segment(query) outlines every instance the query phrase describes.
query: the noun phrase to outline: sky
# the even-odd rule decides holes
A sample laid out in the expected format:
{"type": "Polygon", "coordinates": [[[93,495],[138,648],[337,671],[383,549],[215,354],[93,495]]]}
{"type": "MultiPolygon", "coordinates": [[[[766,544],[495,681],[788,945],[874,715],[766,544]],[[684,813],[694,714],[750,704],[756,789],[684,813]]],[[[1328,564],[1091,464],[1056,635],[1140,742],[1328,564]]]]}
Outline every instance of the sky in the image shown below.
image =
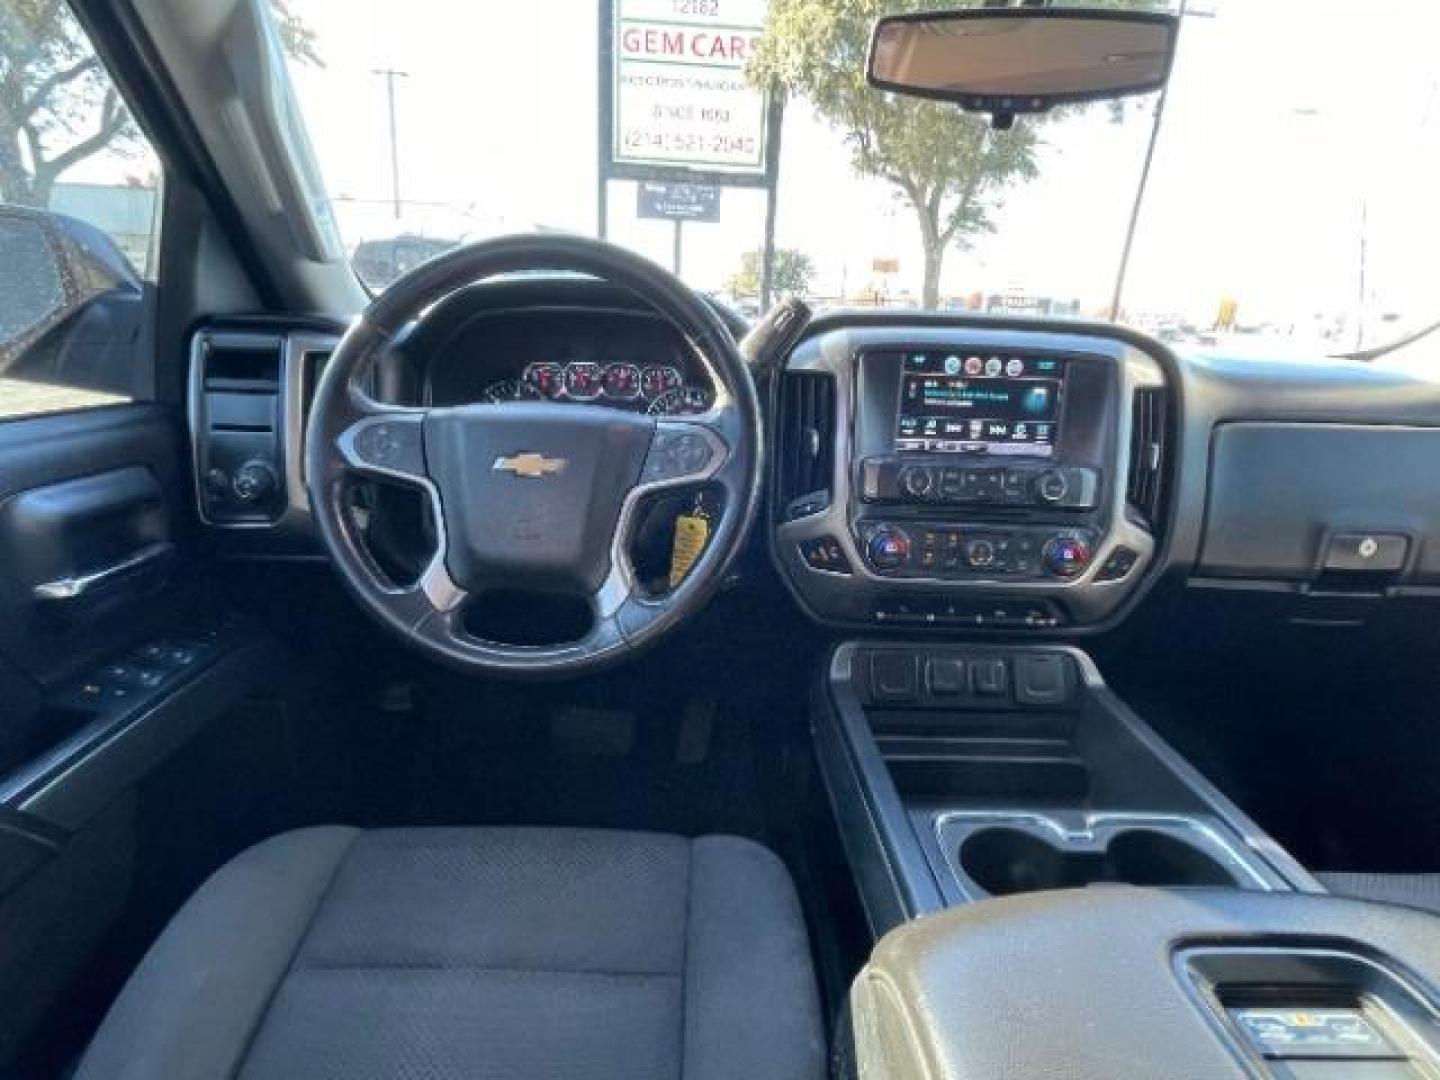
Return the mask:
{"type": "MultiPolygon", "coordinates": [[[[1295,325],[1344,318],[1358,306],[1362,244],[1370,319],[1391,311],[1410,323],[1440,314],[1435,262],[1440,240],[1440,97],[1440,3],[1417,0],[1190,0],[1127,281],[1126,308],[1133,315],[1173,315],[1208,324],[1224,297],[1238,301],[1242,320],[1295,325]]],[[[296,91],[347,244],[409,231],[438,236],[474,237],[543,226],[592,233],[596,231],[597,0],[456,3],[452,0],[290,0],[290,9],[314,29],[324,67],[295,66],[296,91]],[[406,72],[395,80],[403,218],[393,216],[384,68],[406,72]]],[[[1017,292],[1077,301],[1088,314],[1108,305],[1154,113],[1152,97],[1131,106],[1118,124],[1104,107],[1044,127],[1039,178],[1007,191],[992,234],[948,255],[941,289],[946,294],[1017,292]]],[[[843,136],[799,100],[786,110],[777,212],[777,243],[811,255],[821,296],[851,297],[868,286],[918,293],[922,256],[913,215],[887,184],[855,175],[843,136]],[[899,274],[876,276],[876,259],[899,260],[899,274]]],[[[757,190],[725,189],[720,223],[684,227],[682,275],[696,287],[718,291],[762,237],[766,196],[757,190]]],[[[634,185],[611,182],[609,237],[669,264],[673,227],[636,218],[634,185]]],[[[678,0],[624,0],[655,7],[678,0]]],[[[764,0],[719,0],[748,8],[764,0]]]]}

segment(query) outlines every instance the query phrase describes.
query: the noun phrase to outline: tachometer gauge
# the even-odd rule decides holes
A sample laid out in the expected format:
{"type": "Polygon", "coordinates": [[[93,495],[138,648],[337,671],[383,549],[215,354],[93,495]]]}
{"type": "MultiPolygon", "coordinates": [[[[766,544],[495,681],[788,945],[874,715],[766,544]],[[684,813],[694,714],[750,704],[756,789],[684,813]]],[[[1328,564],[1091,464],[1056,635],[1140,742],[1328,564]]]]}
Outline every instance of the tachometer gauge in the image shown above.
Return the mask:
{"type": "Polygon", "coordinates": [[[653,401],[665,394],[678,389],[683,385],[683,377],[677,368],[667,365],[652,365],[644,368],[641,377],[641,391],[646,401],[653,401]]]}
{"type": "Polygon", "coordinates": [[[552,400],[564,394],[565,370],[562,364],[550,362],[531,363],[524,371],[523,379],[526,384],[535,390],[538,396],[552,400]]]}
{"type": "Polygon", "coordinates": [[[712,396],[709,390],[701,387],[683,387],[669,391],[657,398],[648,406],[647,413],[653,416],[671,416],[694,415],[706,412],[712,404],[712,396]]]}
{"type": "Polygon", "coordinates": [[[602,388],[607,399],[619,401],[632,401],[641,395],[641,373],[639,368],[632,364],[624,363],[615,363],[605,367],[602,377],[602,388]]]}
{"type": "Polygon", "coordinates": [[[540,391],[527,382],[516,380],[502,380],[488,384],[481,392],[481,400],[487,403],[497,403],[527,400],[535,400],[541,397],[540,391]]]}
{"type": "Polygon", "coordinates": [[[564,370],[564,388],[567,396],[578,401],[592,401],[600,395],[602,388],[602,375],[600,365],[592,362],[576,362],[567,365],[564,370]]]}

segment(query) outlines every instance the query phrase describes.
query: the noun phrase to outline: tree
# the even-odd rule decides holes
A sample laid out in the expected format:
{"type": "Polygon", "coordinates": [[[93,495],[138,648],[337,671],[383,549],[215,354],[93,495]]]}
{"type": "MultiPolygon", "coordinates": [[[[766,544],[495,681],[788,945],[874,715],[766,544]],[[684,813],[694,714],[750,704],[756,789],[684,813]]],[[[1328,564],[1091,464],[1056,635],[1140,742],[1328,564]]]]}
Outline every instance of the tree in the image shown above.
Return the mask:
{"type": "MultiPolygon", "coordinates": [[[[63,0],[8,0],[0,5],[0,200],[43,208],[48,206],[55,181],[70,167],[104,150],[128,153],[140,142],[140,131],[105,73],[84,32],[63,0]]],[[[276,22],[285,50],[298,62],[321,65],[313,30],[289,9],[287,0],[271,0],[276,22]]]]}
{"type": "MultiPolygon", "coordinates": [[[[772,290],[779,297],[803,295],[809,291],[815,271],[811,257],[800,250],[779,248],[775,250],[774,257],[772,290]]],[[[758,296],[760,290],[761,252],[750,251],[743,253],[740,270],[729,279],[726,288],[730,295],[738,297],[758,296]]]]}
{"type": "Polygon", "coordinates": [[[924,252],[922,300],[926,307],[938,306],[940,277],[947,248],[967,245],[973,237],[994,230],[993,215],[1008,184],[1035,177],[1038,139],[1032,122],[1022,121],[1004,133],[992,129],[987,118],[962,112],[957,106],[899,97],[878,92],[865,82],[865,62],[871,28],[878,15],[933,8],[933,0],[771,0],[766,27],[748,72],[750,78],[773,92],[804,96],[824,119],[844,131],[857,172],[889,182],[916,216],[924,252]]]}

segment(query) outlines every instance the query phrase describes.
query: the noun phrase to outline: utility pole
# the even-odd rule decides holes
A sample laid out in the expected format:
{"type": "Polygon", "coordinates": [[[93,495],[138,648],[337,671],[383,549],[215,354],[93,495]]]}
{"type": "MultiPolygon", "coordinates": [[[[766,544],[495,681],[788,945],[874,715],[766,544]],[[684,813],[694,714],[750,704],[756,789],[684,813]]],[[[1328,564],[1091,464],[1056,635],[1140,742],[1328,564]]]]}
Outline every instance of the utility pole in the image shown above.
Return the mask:
{"type": "Polygon", "coordinates": [[[395,84],[396,79],[410,76],[408,72],[391,68],[374,69],[372,73],[384,77],[386,81],[387,102],[388,106],[393,215],[398,220],[402,215],[402,205],[400,185],[400,173],[398,147],[395,84]]]}

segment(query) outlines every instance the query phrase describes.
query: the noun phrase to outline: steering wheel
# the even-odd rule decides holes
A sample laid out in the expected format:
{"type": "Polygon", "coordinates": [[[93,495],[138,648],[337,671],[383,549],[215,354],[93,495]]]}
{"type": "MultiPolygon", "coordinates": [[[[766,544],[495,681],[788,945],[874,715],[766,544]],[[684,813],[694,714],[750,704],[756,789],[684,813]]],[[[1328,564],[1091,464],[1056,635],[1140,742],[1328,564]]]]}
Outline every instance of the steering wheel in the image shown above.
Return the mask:
{"type": "Polygon", "coordinates": [[[578,236],[526,235],[484,241],[452,251],[413,270],[374,300],[345,333],[318,380],[305,434],[304,478],[318,532],[347,588],[367,611],[400,637],[434,658],[470,671],[562,676],[595,669],[644,649],[703,606],[722,581],[754,519],[762,480],[762,414],[753,380],[729,333],[705,300],[660,266],[614,245],[578,236]],[[365,390],[366,376],[404,328],[447,294],[479,280],[517,271],[578,272],[629,289],[673,325],[715,382],[715,403],[705,414],[669,419],[574,404],[523,402],[421,408],[384,405],[365,390]],[[642,498],[654,492],[702,483],[720,488],[722,507],[704,550],[683,581],[663,596],[651,596],[640,586],[627,552],[642,498]],[[395,584],[368,552],[344,506],[346,491],[356,478],[381,478],[414,486],[427,494],[438,540],[435,552],[414,583],[395,584]],[[592,612],[589,631],[575,641],[537,646],[482,640],[465,627],[469,601],[494,590],[527,590],[583,598],[592,612]]]}

